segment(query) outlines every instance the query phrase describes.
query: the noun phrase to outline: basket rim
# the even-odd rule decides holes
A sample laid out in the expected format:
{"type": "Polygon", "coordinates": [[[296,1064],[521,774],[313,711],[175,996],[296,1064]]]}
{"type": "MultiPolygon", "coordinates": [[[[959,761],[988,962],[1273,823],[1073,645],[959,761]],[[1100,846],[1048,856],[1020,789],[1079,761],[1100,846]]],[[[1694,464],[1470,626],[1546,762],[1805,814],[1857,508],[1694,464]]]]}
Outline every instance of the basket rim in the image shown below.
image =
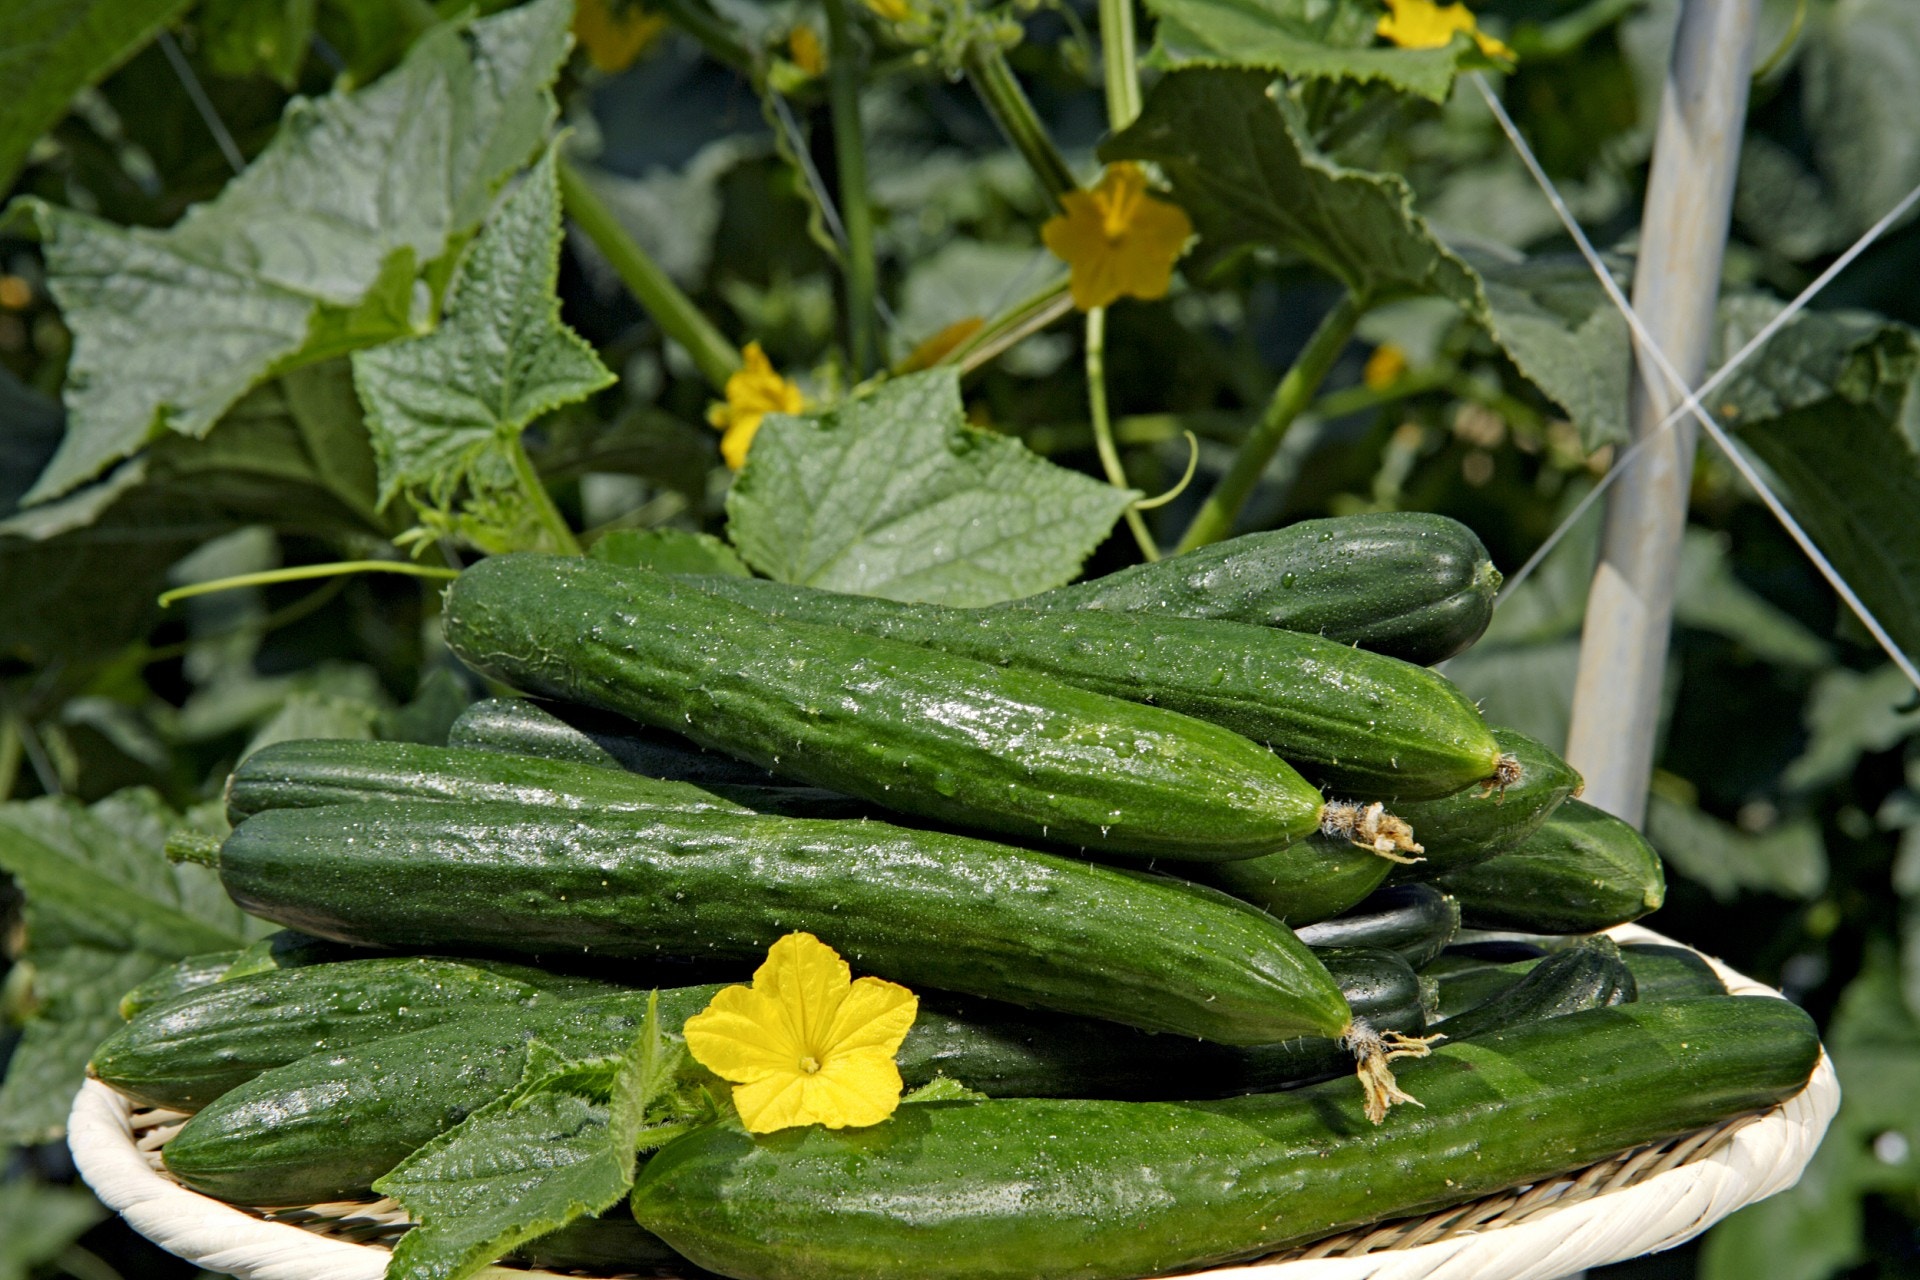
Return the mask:
{"type": "MultiPolygon", "coordinates": [[[[1422,1244],[1370,1243],[1388,1227],[1363,1228],[1360,1252],[1345,1256],[1279,1256],[1182,1274],[1228,1280],[1544,1280],[1682,1244],[1738,1209],[1794,1185],[1818,1145],[1838,1106],[1840,1089],[1824,1049],[1806,1088],[1773,1110],[1696,1149],[1676,1166],[1619,1189],[1603,1189],[1575,1201],[1530,1207],[1522,1220],[1430,1227],[1435,1221],[1462,1213],[1460,1205],[1405,1222],[1402,1237],[1422,1244]]],[[[191,1262],[247,1280],[383,1280],[390,1251],[380,1245],[355,1243],[261,1217],[187,1189],[153,1168],[134,1135],[131,1103],[99,1081],[88,1080],[74,1099],[68,1142],[81,1175],[101,1200],[144,1236],[191,1262]]],[[[1776,996],[1781,994],[1698,951],[1735,995],[1776,996]]],[[[1647,927],[1626,924],[1605,932],[1618,941],[1686,946],[1647,927]]],[[[479,1274],[493,1280],[568,1280],[550,1271],[492,1266],[479,1274]]]]}

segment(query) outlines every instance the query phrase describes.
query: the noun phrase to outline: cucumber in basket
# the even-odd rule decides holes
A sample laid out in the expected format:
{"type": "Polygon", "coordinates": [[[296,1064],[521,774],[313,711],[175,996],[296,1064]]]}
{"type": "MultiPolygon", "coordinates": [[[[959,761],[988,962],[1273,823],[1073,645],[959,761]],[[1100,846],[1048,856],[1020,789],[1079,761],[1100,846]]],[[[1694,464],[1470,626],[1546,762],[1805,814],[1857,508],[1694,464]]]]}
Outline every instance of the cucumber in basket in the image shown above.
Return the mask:
{"type": "Polygon", "coordinates": [[[1454,519],[1428,513],[1386,512],[1302,521],[1279,530],[1245,535],[997,607],[1042,610],[1074,609],[1153,613],[1263,625],[1314,634],[1423,665],[1437,663],[1470,647],[1489,625],[1501,578],[1477,535],[1454,519]]]}
{"type": "MultiPolygon", "coordinates": [[[[1635,943],[1619,947],[1620,957],[1633,977],[1637,1001],[1655,1001],[1727,994],[1725,985],[1703,958],[1684,947],[1661,944],[1635,943]]],[[[1474,1009],[1512,989],[1549,958],[1543,957],[1500,964],[1473,964],[1452,968],[1434,977],[1437,988],[1436,1017],[1445,1020],[1474,1009]]],[[[1423,977],[1435,974],[1432,965],[1423,972],[1423,977]]]]}
{"type": "Polygon", "coordinates": [[[263,1071],[306,1056],[410,1031],[484,1008],[509,1013],[541,1000],[582,996],[607,985],[557,976],[523,966],[422,957],[385,957],[258,973],[207,985],[133,1019],[94,1049],[89,1073],[142,1104],[192,1112],[263,1071]]]}
{"type": "Polygon", "coordinates": [[[1334,917],[1358,904],[1386,881],[1395,864],[1349,839],[1317,835],[1282,852],[1249,859],[1211,863],[1162,863],[1162,869],[1220,890],[1254,905],[1296,928],[1334,917]]]}
{"type": "Polygon", "coordinates": [[[1299,939],[1314,948],[1367,947],[1393,950],[1417,968],[1439,955],[1457,933],[1461,923],[1461,909],[1451,896],[1423,883],[1383,887],[1341,915],[1297,930],[1299,939]]]}
{"type": "Polygon", "coordinates": [[[552,759],[626,770],[647,776],[699,784],[772,785],[779,780],[765,769],[717,752],[706,751],[681,736],[647,728],[620,717],[582,707],[517,698],[478,700],[461,713],[449,729],[448,746],[552,759]]]}
{"type": "Polygon", "coordinates": [[[1467,1040],[1522,1023],[1560,1017],[1590,1009],[1632,1002],[1639,997],[1635,976],[1617,946],[1610,938],[1587,938],[1534,964],[1514,985],[1470,1009],[1437,1023],[1434,1029],[1453,1041],[1467,1040]]]}
{"type": "Polygon", "coordinates": [[[804,781],[920,817],[1118,854],[1230,859],[1277,851],[1320,828],[1322,796],[1272,753],[1231,731],[1166,710],[1106,697],[1041,676],[834,629],[778,620],[654,572],[628,571],[583,558],[521,554],[491,557],[465,571],[449,590],[443,620],[447,642],[471,667],[528,692],[598,707],[666,728],[804,781]]]}
{"type": "Polygon", "coordinates": [[[1493,738],[1514,765],[1505,787],[1471,788],[1437,800],[1395,802],[1395,814],[1414,828],[1423,851],[1420,860],[1391,868],[1392,880],[1428,880],[1484,861],[1530,837],[1566,801],[1580,791],[1584,783],[1577,771],[1544,745],[1511,729],[1494,729],[1493,738]]]}
{"type": "MultiPolygon", "coordinates": [[[[169,1170],[194,1189],[239,1203],[295,1204],[358,1196],[409,1153],[520,1082],[528,1041],[537,1038],[572,1058],[618,1053],[630,1044],[645,1015],[646,993],[632,993],[509,1009],[483,1010],[428,1028],[306,1057],[262,1073],[204,1108],[165,1148],[169,1170]]],[[[995,1096],[1173,1097],[1226,1095],[1349,1069],[1353,1058],[1333,1041],[1305,1040],[1238,1050],[1181,1038],[1156,1037],[1103,1023],[924,993],[921,1011],[896,1058],[907,1086],[916,1087],[941,1074],[995,1096]]],[[[1355,951],[1328,959],[1358,1011],[1380,1029],[1417,1033],[1425,1024],[1417,979],[1397,956],[1355,951]]],[[[661,1024],[677,1029],[720,988],[709,986],[662,991],[661,1024]]]]}
{"type": "Polygon", "coordinates": [[[1459,899],[1464,924],[1472,928],[1551,934],[1587,933],[1635,920],[1661,907],[1666,885],[1659,855],[1634,827],[1585,802],[1570,799],[1533,834],[1514,847],[1485,862],[1438,878],[1436,883],[1459,899]]]}
{"type": "Polygon", "coordinates": [[[1315,636],[1258,626],[1139,613],[960,609],[833,593],[757,579],[708,574],[679,579],[726,601],[753,608],[783,621],[832,627],[1034,673],[1119,699],[1162,707],[1219,725],[1267,745],[1317,783],[1371,800],[1423,799],[1443,796],[1477,783],[1507,780],[1512,768],[1473,703],[1442,676],[1423,668],[1315,636]]]}
{"type": "Polygon", "coordinates": [[[1286,926],[1230,897],[1172,880],[964,837],[873,822],[808,820],[705,812],[556,812],[519,806],[396,802],[263,811],[240,824],[216,855],[221,879],[233,899],[252,913],[319,936],[366,944],[620,960],[669,955],[752,961],[785,932],[809,930],[841,951],[857,968],[908,984],[967,993],[1228,1043],[1263,1044],[1299,1035],[1344,1036],[1352,1017],[1338,986],[1286,926]]]}
{"type": "Polygon", "coordinates": [[[670,1143],[644,1166],[630,1200],[638,1221],[701,1267],[746,1280],[1120,1280],[1253,1256],[1367,1222],[1428,1211],[1588,1164],[1611,1154],[1775,1104],[1802,1088],[1818,1059],[1818,1035],[1808,1015],[1783,1000],[1725,997],[1591,1010],[1441,1047],[1403,1070],[1403,1080],[1428,1104],[1371,1127],[1339,1083],[1227,1101],[1178,1104],[996,1099],[904,1107],[886,1124],[863,1130],[808,1129],[757,1140],[734,1126],[709,1126],[670,1143]]]}

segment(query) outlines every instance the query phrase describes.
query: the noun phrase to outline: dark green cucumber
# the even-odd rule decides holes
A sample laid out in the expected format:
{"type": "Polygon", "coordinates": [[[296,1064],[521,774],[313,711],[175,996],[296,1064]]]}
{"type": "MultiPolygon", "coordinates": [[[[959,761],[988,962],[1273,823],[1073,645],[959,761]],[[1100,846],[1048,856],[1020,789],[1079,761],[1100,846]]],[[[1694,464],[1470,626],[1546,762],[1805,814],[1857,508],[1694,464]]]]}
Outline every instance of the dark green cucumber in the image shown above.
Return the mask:
{"type": "Polygon", "coordinates": [[[1165,868],[1198,883],[1206,884],[1259,907],[1296,928],[1336,916],[1355,906],[1382,885],[1396,864],[1344,839],[1317,835],[1277,854],[1220,863],[1173,864],[1165,868]]]}
{"type": "Polygon", "coordinates": [[[121,999],[120,1016],[131,1019],[178,996],[210,984],[252,974],[365,957],[370,953],[334,942],[316,939],[283,929],[240,950],[211,953],[185,958],[139,985],[121,999]]]}
{"type": "Polygon", "coordinates": [[[643,777],[623,770],[527,756],[401,742],[328,739],[278,741],[252,754],[236,768],[225,786],[229,819],[236,825],[250,815],[269,809],[302,808],[361,801],[414,800],[511,803],[551,809],[595,812],[659,810],[744,813],[748,810],[694,784],[643,777]]]}
{"type": "Polygon", "coordinates": [[[623,570],[586,558],[519,554],[490,557],[464,572],[449,591],[442,621],[448,644],[471,666],[519,688],[632,716],[825,788],[929,819],[1121,854],[1230,859],[1277,851],[1318,828],[1322,799],[1299,775],[1259,745],[1210,723],[1096,694],[1029,672],[1004,669],[892,641],[774,618],[657,573],[623,570]]]}
{"type": "Polygon", "coordinates": [[[1481,541],[1467,527],[1442,515],[1391,512],[1302,521],[1281,530],[1250,534],[996,607],[1054,611],[1070,609],[1154,613],[1255,624],[1314,634],[1423,665],[1431,665],[1469,648],[1488,626],[1501,579],[1481,541]]]}
{"type": "Polygon", "coordinates": [[[779,780],[769,771],[723,754],[706,751],[682,736],[648,728],[627,719],[587,708],[527,699],[486,699],[470,705],[454,722],[449,732],[448,746],[546,758],[625,770],[646,776],[700,784],[775,785],[779,780]]]}
{"type": "Polygon", "coordinates": [[[187,993],[218,981],[245,952],[237,949],[189,956],[172,964],[140,983],[121,997],[118,1010],[122,1019],[130,1019],[187,993]]]}
{"type": "Polygon", "coordinates": [[[1638,996],[1636,979],[1617,946],[1610,938],[1589,938],[1535,963],[1514,985],[1467,1010],[1437,1023],[1433,1029],[1453,1040],[1474,1039],[1521,1023],[1564,1016],[1590,1009],[1633,1002],[1638,996]]]}
{"type": "Polygon", "coordinates": [[[1425,1212],[1586,1165],[1611,1154],[1773,1105],[1801,1089],[1817,1061],[1819,1038],[1809,1017],[1783,1000],[1723,998],[1592,1010],[1438,1049],[1400,1071],[1401,1084],[1424,1103],[1371,1126],[1346,1081],[1215,1103],[996,1100],[903,1107],[888,1123],[861,1131],[811,1128],[757,1140],[734,1126],[708,1126],[667,1145],[640,1172],[631,1200],[636,1218],[699,1266],[743,1280],[1121,1280],[1253,1256],[1372,1221],[1425,1212]]]}
{"type": "Polygon", "coordinates": [[[1473,703],[1438,673],[1319,637],[1258,626],[1139,613],[951,608],[832,593],[756,579],[709,575],[682,579],[718,597],[790,622],[823,625],[1044,675],[1097,693],[1168,709],[1219,725],[1267,745],[1316,782],[1365,799],[1434,799],[1496,776],[1502,751],[1473,703]]]}
{"type": "Polygon", "coordinates": [[[510,1010],[527,1007],[537,999],[576,996],[602,984],[557,984],[538,970],[492,963],[476,965],[429,957],[389,957],[254,974],[205,986],[127,1023],[94,1050],[89,1073],[141,1104],[191,1112],[266,1070],[306,1056],[410,1031],[480,1009],[510,1010]]]}
{"type": "Polygon", "coordinates": [[[1661,907],[1666,887],[1659,854],[1632,826],[1591,805],[1574,799],[1562,805],[1535,833],[1516,846],[1483,863],[1439,878],[1435,883],[1459,899],[1464,923],[1469,927],[1547,934],[1587,933],[1635,920],[1661,907]]]}
{"type": "Polygon", "coordinates": [[[1417,969],[1434,958],[1453,940],[1461,924],[1461,909],[1451,896],[1426,884],[1391,885],[1380,889],[1342,915],[1297,930],[1298,937],[1316,950],[1343,947],[1381,948],[1397,952],[1417,969]]]}
{"type": "Polygon", "coordinates": [[[270,810],[243,821],[219,851],[219,875],[234,900],[253,913],[319,936],[379,945],[618,959],[671,955],[754,961],[782,934],[806,929],[838,949],[859,969],[916,987],[935,987],[1230,1043],[1261,1044],[1300,1035],[1341,1036],[1350,1016],[1337,984],[1285,926],[1232,898],[1177,881],[964,837],[883,824],[685,812],[554,812],[517,806],[397,802],[270,810]]]}
{"type": "MultiPolygon", "coordinates": [[[[631,993],[509,1010],[481,1010],[430,1028],[307,1057],[265,1072],[204,1108],[166,1148],[169,1169],[198,1190],[245,1203],[304,1203],[363,1195],[379,1176],[420,1145],[519,1083],[528,1040],[537,1038],[574,1058],[620,1053],[631,1041],[645,1014],[645,994],[631,993]]],[[[1352,1056],[1329,1041],[1310,1039],[1238,1049],[1140,1032],[1104,1022],[1022,1011],[1005,1005],[928,992],[897,1058],[906,1085],[914,1088],[942,1075],[994,1096],[1108,1096],[1145,1099],[1229,1095],[1352,1069],[1352,1056]]],[[[1426,1023],[1415,976],[1396,955],[1359,951],[1329,956],[1329,969],[1373,1028],[1417,1034],[1426,1023]]],[[[661,1021],[676,1030],[720,988],[712,986],[662,991],[661,1021]]]]}
{"type": "Polygon", "coordinates": [[[1535,832],[1564,801],[1577,794],[1584,783],[1577,771],[1541,743],[1509,729],[1495,729],[1492,736],[1514,763],[1513,775],[1504,787],[1472,787],[1439,800],[1395,802],[1393,813],[1411,826],[1424,850],[1420,861],[1393,868],[1392,880],[1428,880],[1481,862],[1517,845],[1535,832]]]}
{"type": "MultiPolygon", "coordinates": [[[[1654,944],[1628,944],[1619,948],[1622,959],[1633,975],[1638,1001],[1665,1000],[1727,994],[1724,983],[1702,957],[1683,947],[1654,944]]],[[[1452,968],[1438,976],[1437,1018],[1446,1019],[1471,1009],[1513,988],[1546,958],[1541,957],[1502,964],[1478,963],[1452,968]]],[[[1434,965],[1422,970],[1423,976],[1433,975],[1434,965]]]]}

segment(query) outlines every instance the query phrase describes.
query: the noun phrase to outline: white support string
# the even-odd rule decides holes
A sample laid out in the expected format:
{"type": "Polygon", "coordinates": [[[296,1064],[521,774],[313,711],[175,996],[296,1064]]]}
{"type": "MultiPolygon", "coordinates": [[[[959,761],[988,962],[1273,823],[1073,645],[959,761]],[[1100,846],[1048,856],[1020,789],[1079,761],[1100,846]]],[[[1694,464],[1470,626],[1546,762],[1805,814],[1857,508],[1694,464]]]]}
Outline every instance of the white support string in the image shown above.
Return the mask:
{"type": "Polygon", "coordinates": [[[1697,392],[1688,389],[1659,344],[1655,342],[1504,107],[1479,72],[1470,77],[1515,150],[1631,330],[1643,359],[1651,361],[1683,402],[1657,428],[1618,460],[1609,475],[1563,524],[1563,529],[1585,509],[1613,475],[1617,475],[1639,448],[1686,415],[1691,415],[1719,448],[1910,682],[1920,689],[1920,672],[1731,439],[1701,404],[1700,397],[1725,380],[1739,364],[1811,300],[1814,295],[1920,197],[1920,189],[1911,194],[1844,256],[1766,327],[1697,392]]]}
{"type": "Polygon", "coordinates": [[[245,167],[244,157],[231,133],[220,116],[201,82],[170,32],[162,30],[156,41],[182,85],[196,111],[214,138],[218,148],[234,173],[238,176],[245,167]]]}

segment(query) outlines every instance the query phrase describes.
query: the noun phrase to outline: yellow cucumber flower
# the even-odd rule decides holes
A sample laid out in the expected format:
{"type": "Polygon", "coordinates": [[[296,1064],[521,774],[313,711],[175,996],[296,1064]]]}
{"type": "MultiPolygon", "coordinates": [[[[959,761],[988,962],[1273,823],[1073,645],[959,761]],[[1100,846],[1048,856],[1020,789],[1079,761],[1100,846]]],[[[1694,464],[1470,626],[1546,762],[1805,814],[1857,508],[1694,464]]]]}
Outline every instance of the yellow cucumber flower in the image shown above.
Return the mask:
{"type": "Polygon", "coordinates": [[[627,4],[615,10],[612,0],[578,0],[572,25],[573,35],[595,68],[603,73],[615,74],[628,68],[669,24],[663,15],[646,12],[637,4],[627,4]]]}
{"type": "Polygon", "coordinates": [[[870,976],[851,981],[849,965],[830,947],[809,933],[795,932],[775,941],[750,986],[734,985],[719,991],[706,1009],[687,1020],[683,1037],[694,1060],[735,1085],[732,1099],[748,1132],[763,1133],[815,1123],[831,1128],[869,1126],[889,1118],[898,1105],[903,1085],[894,1056],[917,1015],[917,997],[904,987],[870,976]]]}
{"type": "Polygon", "coordinates": [[[912,16],[912,9],[906,0],[866,0],[867,6],[878,16],[890,22],[903,22],[912,16]]]}
{"type": "Polygon", "coordinates": [[[793,414],[801,412],[806,405],[797,384],[777,374],[757,340],[744,347],[742,367],[730,375],[725,386],[725,402],[712,404],[708,412],[708,423],[723,432],[721,451],[728,466],[736,471],[743,466],[752,441],[765,415],[770,412],[793,414]]]}
{"type": "Polygon", "coordinates": [[[1060,199],[1064,210],[1041,227],[1045,246],[1070,265],[1073,303],[1082,311],[1106,306],[1125,295],[1149,300],[1164,296],[1169,287],[1172,269],[1193,233],[1192,223],[1182,208],[1149,194],[1145,172],[1137,165],[1126,161],[1109,166],[1093,190],[1069,192],[1060,199]]]}
{"type": "Polygon", "coordinates": [[[1449,45],[1456,33],[1467,33],[1486,56],[1507,61],[1515,60],[1514,51],[1502,42],[1478,30],[1475,18],[1462,2],[1441,6],[1431,0],[1384,0],[1392,12],[1380,18],[1376,28],[1377,34],[1404,48],[1414,49],[1437,48],[1449,45]]]}
{"type": "Polygon", "coordinates": [[[1371,353],[1363,368],[1363,383],[1367,388],[1378,391],[1393,386],[1407,371],[1410,365],[1405,353],[1397,344],[1383,343],[1371,353]]]}
{"type": "Polygon", "coordinates": [[[789,59],[797,68],[808,76],[816,78],[824,74],[827,66],[826,52],[820,37],[811,26],[802,23],[794,27],[789,33],[787,42],[789,59]]]}

